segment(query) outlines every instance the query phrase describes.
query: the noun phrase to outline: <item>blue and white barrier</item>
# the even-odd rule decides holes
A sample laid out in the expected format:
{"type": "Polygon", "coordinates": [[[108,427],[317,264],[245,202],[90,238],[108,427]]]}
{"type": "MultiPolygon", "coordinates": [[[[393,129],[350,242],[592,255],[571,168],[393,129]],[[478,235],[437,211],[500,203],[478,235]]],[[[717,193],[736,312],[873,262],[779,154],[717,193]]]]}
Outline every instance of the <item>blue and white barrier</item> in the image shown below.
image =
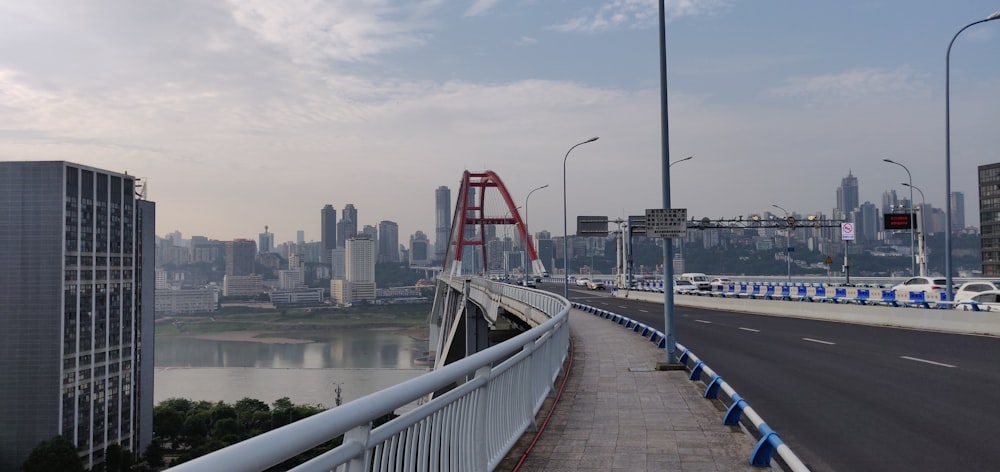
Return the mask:
{"type": "MultiPolygon", "coordinates": [[[[749,462],[753,467],[770,467],[773,454],[777,453],[788,469],[794,472],[809,472],[808,468],[766,423],[730,385],[689,350],[679,343],[675,346],[681,353],[679,360],[689,372],[689,379],[693,381],[701,381],[707,385],[704,397],[710,399],[718,399],[719,390],[728,395],[730,402],[727,411],[723,418],[723,423],[727,425],[738,425],[742,415],[761,435],[753,450],[749,462]],[[706,383],[700,378],[703,374],[712,380],[706,383]]],[[[666,341],[663,333],[644,324],[618,314],[594,307],[573,302],[573,307],[612,321],[642,335],[661,348],[665,348],[666,341]]]]}

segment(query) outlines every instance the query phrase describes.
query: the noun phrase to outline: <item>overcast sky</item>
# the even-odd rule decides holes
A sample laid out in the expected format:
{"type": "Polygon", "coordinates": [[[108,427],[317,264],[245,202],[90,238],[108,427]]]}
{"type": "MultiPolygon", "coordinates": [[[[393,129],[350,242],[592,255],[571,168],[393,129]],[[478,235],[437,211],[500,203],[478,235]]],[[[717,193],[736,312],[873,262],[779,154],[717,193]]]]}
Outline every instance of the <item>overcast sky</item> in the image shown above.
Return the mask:
{"type": "MultiPolygon", "coordinates": [[[[569,214],[628,216],[662,204],[657,0],[159,0],[32,1],[0,0],[0,160],[65,160],[144,177],[157,208],[157,234],[175,231],[220,239],[253,238],[268,224],[279,242],[294,240],[296,230],[305,230],[307,240],[319,240],[320,208],[354,203],[362,226],[389,219],[399,223],[401,243],[418,229],[434,238],[434,188],[449,185],[455,198],[463,171],[497,171],[519,205],[531,189],[550,183],[530,198],[530,228],[562,234],[562,159],[571,145],[597,135],[600,140],[574,149],[567,168],[569,214]]],[[[719,218],[766,211],[776,204],[798,213],[831,212],[840,180],[851,171],[859,178],[861,200],[879,204],[883,190],[906,194],[904,169],[882,162],[887,157],[907,165],[932,205],[945,205],[945,52],[956,31],[1000,8],[997,0],[853,0],[791,1],[667,0],[670,160],[696,156],[672,168],[672,207],[688,209],[689,216],[719,218]]],[[[967,224],[978,225],[976,166],[1000,161],[1000,19],[967,29],[954,44],[951,60],[952,186],[966,194],[967,224]]]]}

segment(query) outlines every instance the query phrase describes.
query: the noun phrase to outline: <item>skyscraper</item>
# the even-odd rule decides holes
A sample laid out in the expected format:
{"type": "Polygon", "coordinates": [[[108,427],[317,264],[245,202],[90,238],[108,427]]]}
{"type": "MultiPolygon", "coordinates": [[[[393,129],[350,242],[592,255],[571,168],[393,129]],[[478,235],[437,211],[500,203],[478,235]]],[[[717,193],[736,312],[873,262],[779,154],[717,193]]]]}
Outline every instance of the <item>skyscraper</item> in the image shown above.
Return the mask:
{"type": "Polygon", "coordinates": [[[56,162],[0,162],[0,312],[0,378],[5,379],[0,394],[0,470],[18,470],[35,445],[60,434],[75,445],[87,469],[104,462],[104,449],[113,443],[133,452],[143,451],[152,439],[154,270],[155,204],[138,198],[136,177],[60,161],[56,162]]]}
{"type": "Polygon", "coordinates": [[[965,221],[965,215],[964,192],[952,192],[950,200],[950,209],[952,216],[952,226],[951,230],[954,232],[963,230],[966,226],[965,221]]]}
{"type": "Polygon", "coordinates": [[[358,229],[358,219],[357,210],[353,204],[348,204],[343,208],[341,219],[338,225],[338,230],[337,235],[339,247],[344,247],[346,240],[355,237],[359,234],[358,229]]]}
{"type": "Polygon", "coordinates": [[[256,254],[257,252],[256,244],[253,240],[243,239],[234,239],[236,240],[226,242],[226,275],[233,276],[243,276],[250,275],[255,273],[256,254]]]}
{"type": "Polygon", "coordinates": [[[983,277],[993,277],[1000,276],[1000,163],[978,166],[979,210],[982,270],[983,277]]]}
{"type": "Polygon", "coordinates": [[[434,251],[433,259],[436,261],[444,261],[448,248],[452,221],[451,214],[451,208],[452,204],[450,194],[450,189],[446,186],[439,186],[435,192],[435,221],[436,219],[434,251]]]}
{"type": "Polygon", "coordinates": [[[399,261],[398,224],[392,221],[384,220],[379,223],[378,231],[379,235],[378,240],[378,261],[384,263],[400,262],[399,261]]]}
{"type": "Polygon", "coordinates": [[[321,211],[321,242],[322,249],[321,262],[326,265],[329,265],[331,261],[331,250],[338,248],[338,237],[336,211],[332,205],[326,204],[321,211]]]}
{"type": "Polygon", "coordinates": [[[850,216],[851,212],[859,208],[859,188],[857,178],[849,171],[849,175],[842,179],[842,184],[837,190],[837,205],[836,209],[840,217],[846,218],[850,216]]]}
{"type": "Polygon", "coordinates": [[[360,301],[370,301],[375,299],[376,290],[375,277],[375,242],[363,235],[354,238],[350,238],[345,241],[345,279],[331,279],[331,296],[337,304],[348,304],[360,301]]]}
{"type": "Polygon", "coordinates": [[[267,225],[265,225],[265,230],[263,233],[259,233],[258,238],[258,246],[260,253],[270,253],[274,248],[274,237],[273,233],[270,233],[267,225]]]}
{"type": "Polygon", "coordinates": [[[410,237],[410,257],[409,262],[411,265],[424,266],[431,263],[431,256],[428,239],[422,231],[417,231],[410,237]]]}

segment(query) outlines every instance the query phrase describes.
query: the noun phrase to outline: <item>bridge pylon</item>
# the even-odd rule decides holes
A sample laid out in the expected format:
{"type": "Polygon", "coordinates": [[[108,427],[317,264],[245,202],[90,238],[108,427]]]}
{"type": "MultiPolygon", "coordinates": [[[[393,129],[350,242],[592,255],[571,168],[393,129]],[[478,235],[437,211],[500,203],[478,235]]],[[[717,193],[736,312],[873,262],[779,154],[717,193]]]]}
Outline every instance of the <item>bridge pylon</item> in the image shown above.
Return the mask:
{"type": "Polygon", "coordinates": [[[539,259],[533,243],[529,237],[517,206],[500,178],[495,172],[487,170],[483,172],[464,171],[454,212],[448,250],[444,263],[443,270],[453,276],[482,274],[487,271],[488,265],[486,246],[489,235],[488,227],[495,225],[514,225],[524,245],[533,274],[540,275],[545,272],[544,266],[539,259]]]}

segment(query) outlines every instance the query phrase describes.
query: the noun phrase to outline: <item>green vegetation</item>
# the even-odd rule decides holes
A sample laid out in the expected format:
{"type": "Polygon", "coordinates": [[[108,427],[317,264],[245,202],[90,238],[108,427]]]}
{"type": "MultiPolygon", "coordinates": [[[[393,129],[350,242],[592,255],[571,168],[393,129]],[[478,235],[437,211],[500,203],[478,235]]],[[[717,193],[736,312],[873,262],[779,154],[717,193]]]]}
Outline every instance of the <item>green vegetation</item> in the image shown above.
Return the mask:
{"type": "MultiPolygon", "coordinates": [[[[154,409],[154,444],[158,453],[174,466],[255,436],[322,412],[326,409],[323,405],[295,405],[286,397],[274,401],[270,406],[257,399],[245,398],[232,405],[221,401],[214,403],[203,401],[196,402],[186,399],[172,398],[159,403],[154,409]]],[[[288,470],[341,444],[343,438],[336,438],[268,470],[288,470]]],[[[373,426],[381,425],[396,416],[389,414],[378,419],[373,426]]]]}
{"type": "Polygon", "coordinates": [[[84,468],[73,443],[62,436],[56,436],[51,439],[38,444],[31,452],[21,467],[22,472],[76,471],[83,472],[84,468]]]}
{"type": "Polygon", "coordinates": [[[253,332],[263,337],[281,337],[322,341],[328,336],[332,328],[381,328],[412,329],[425,328],[428,314],[431,308],[431,303],[369,306],[345,308],[322,307],[283,309],[268,309],[237,307],[224,307],[217,313],[163,318],[156,321],[156,336],[198,335],[234,332],[253,332]]]}

